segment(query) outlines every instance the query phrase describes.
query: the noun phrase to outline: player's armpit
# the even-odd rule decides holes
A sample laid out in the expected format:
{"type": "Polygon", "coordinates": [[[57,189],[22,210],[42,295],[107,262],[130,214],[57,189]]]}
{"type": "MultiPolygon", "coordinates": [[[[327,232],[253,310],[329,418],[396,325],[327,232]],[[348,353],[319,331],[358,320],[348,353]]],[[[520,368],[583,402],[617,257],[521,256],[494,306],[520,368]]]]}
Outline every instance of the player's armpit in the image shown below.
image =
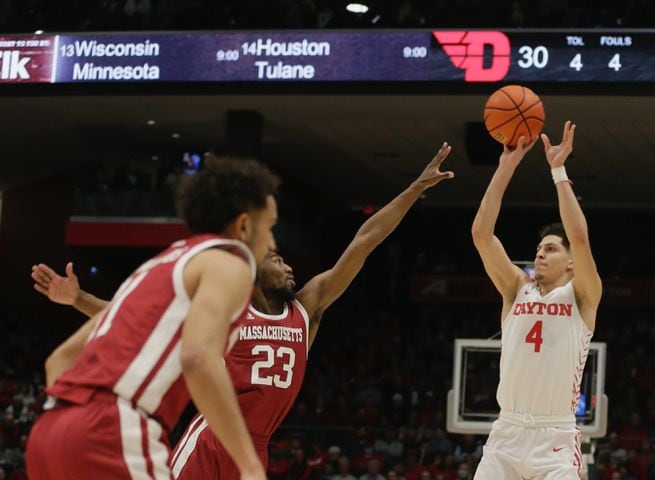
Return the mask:
{"type": "Polygon", "coordinates": [[[312,344],[315,339],[319,329],[322,319],[323,315],[323,311],[316,311],[309,319],[308,342],[308,348],[311,348],[312,344]]]}

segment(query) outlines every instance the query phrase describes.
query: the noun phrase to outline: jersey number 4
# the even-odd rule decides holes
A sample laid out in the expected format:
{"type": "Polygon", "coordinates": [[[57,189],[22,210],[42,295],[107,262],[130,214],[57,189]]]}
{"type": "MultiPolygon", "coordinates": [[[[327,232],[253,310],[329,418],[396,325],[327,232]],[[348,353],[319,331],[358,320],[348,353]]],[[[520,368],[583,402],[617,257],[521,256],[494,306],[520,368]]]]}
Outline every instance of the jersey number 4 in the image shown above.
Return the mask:
{"type": "Polygon", "coordinates": [[[525,342],[534,344],[534,352],[539,353],[540,351],[540,347],[543,342],[542,333],[542,329],[543,321],[538,319],[525,337],[525,342]]]}
{"type": "Polygon", "coordinates": [[[291,384],[295,362],[295,353],[293,349],[286,347],[280,347],[275,350],[271,345],[255,345],[250,353],[254,356],[262,353],[266,353],[266,358],[255,362],[252,366],[251,375],[251,383],[259,385],[275,386],[282,389],[287,389],[291,384]],[[282,369],[285,373],[283,378],[279,374],[263,376],[260,371],[262,369],[268,369],[274,366],[276,358],[283,358],[282,369]]]}

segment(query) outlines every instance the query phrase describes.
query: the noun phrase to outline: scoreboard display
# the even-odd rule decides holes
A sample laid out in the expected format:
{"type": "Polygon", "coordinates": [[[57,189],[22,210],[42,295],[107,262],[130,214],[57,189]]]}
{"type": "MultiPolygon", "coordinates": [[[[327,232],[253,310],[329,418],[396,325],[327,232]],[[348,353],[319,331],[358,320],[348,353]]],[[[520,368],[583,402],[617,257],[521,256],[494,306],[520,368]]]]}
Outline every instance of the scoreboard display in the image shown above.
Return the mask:
{"type": "Polygon", "coordinates": [[[528,84],[535,82],[559,82],[639,83],[655,81],[655,30],[595,30],[455,30],[260,32],[145,33],[0,35],[0,83],[255,82],[496,82],[528,84]]]}

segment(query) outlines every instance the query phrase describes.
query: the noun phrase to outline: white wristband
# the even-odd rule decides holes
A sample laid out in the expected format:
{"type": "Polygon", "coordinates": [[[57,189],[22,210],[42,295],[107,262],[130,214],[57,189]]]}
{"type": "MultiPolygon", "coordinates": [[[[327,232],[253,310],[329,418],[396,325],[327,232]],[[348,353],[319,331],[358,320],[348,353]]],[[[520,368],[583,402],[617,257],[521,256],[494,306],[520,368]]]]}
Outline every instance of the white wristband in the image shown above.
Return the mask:
{"type": "Polygon", "coordinates": [[[562,165],[551,169],[551,172],[553,180],[555,184],[565,181],[571,182],[570,181],[566,172],[565,167],[562,165]]]}

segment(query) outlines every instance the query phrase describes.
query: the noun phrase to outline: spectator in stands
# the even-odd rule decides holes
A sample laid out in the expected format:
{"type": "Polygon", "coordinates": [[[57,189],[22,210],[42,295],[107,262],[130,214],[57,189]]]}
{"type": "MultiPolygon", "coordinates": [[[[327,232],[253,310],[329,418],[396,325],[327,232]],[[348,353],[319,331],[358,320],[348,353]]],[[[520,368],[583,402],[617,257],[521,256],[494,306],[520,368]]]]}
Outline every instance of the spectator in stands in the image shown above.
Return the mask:
{"type": "Polygon", "coordinates": [[[396,433],[393,427],[385,430],[384,436],[376,439],[373,446],[374,451],[381,455],[384,459],[385,464],[387,465],[396,463],[400,458],[402,454],[402,443],[397,440],[396,433]]]}
{"type": "Polygon", "coordinates": [[[383,476],[380,473],[382,465],[379,459],[372,458],[368,463],[367,469],[365,474],[361,476],[359,480],[385,480],[383,476]]]}
{"type": "Polygon", "coordinates": [[[350,462],[348,457],[343,456],[339,459],[338,466],[338,474],[333,477],[332,476],[332,480],[358,480],[354,476],[350,474],[350,462]]]}
{"type": "Polygon", "coordinates": [[[648,440],[648,433],[646,428],[642,426],[639,414],[637,413],[632,413],[629,420],[629,424],[622,429],[620,435],[620,446],[625,449],[639,449],[643,440],[648,440]]]}
{"type": "Polygon", "coordinates": [[[464,461],[467,455],[472,455],[478,461],[482,455],[482,444],[478,441],[474,435],[467,434],[459,437],[459,441],[455,447],[453,454],[455,463],[460,463],[464,461]]]}
{"type": "Polygon", "coordinates": [[[436,428],[434,438],[431,443],[431,448],[434,453],[444,455],[448,455],[452,453],[453,449],[452,442],[447,438],[446,433],[443,428],[436,428]]]}
{"type": "Polygon", "coordinates": [[[392,397],[391,407],[391,411],[389,415],[390,422],[392,426],[398,427],[402,425],[407,421],[408,415],[408,410],[405,404],[405,399],[401,393],[394,393],[392,397]]]}
{"type": "Polygon", "coordinates": [[[386,480],[399,480],[399,478],[400,478],[395,470],[391,470],[387,473],[386,480]]]}
{"type": "Polygon", "coordinates": [[[289,466],[286,477],[289,480],[307,480],[310,476],[312,472],[312,468],[307,464],[307,459],[303,448],[298,448],[294,450],[294,457],[289,466]]]}

